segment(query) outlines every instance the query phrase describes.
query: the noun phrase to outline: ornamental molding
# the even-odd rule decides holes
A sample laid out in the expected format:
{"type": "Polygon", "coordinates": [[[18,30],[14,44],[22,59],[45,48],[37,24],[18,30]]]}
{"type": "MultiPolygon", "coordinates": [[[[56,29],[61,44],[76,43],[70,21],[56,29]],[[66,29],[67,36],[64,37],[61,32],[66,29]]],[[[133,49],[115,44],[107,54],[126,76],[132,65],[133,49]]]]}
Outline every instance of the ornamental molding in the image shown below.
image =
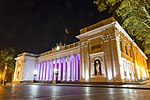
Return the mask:
{"type": "Polygon", "coordinates": [[[101,36],[101,37],[104,41],[109,40],[119,39],[120,35],[119,34],[115,32],[116,33],[112,33],[101,36]]]}
{"type": "Polygon", "coordinates": [[[81,39],[85,37],[90,36],[103,31],[113,26],[115,26],[116,22],[117,21],[113,22],[104,26],[100,27],[90,31],[84,33],[77,36],[76,37],[76,38],[81,39]]]}

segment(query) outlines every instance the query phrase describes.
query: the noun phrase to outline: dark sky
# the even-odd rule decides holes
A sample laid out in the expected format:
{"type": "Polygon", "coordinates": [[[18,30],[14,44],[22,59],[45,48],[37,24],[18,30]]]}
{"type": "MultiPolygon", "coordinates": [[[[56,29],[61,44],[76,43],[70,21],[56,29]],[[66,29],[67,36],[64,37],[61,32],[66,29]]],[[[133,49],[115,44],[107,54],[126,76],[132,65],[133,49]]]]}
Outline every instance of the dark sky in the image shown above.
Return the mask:
{"type": "Polygon", "coordinates": [[[53,47],[55,47],[56,43],[63,42],[64,42],[64,36],[65,32],[64,29],[67,28],[70,33],[70,34],[67,35],[67,44],[72,43],[78,41],[75,37],[75,36],[80,34],[79,30],[85,27],[95,23],[110,16],[105,12],[100,13],[97,9],[95,4],[94,6],[93,1],[94,0],[0,0],[0,49],[11,47],[15,49],[17,53],[20,53],[26,51],[26,52],[37,53],[41,53],[51,49],[53,47]]]}

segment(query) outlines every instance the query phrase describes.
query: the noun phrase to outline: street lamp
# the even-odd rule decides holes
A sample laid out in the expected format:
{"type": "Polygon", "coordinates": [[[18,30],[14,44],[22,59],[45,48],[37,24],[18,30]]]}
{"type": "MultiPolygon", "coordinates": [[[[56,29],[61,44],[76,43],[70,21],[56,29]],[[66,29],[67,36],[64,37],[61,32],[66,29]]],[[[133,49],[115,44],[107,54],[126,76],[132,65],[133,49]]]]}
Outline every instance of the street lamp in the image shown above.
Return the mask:
{"type": "Polygon", "coordinates": [[[37,70],[34,70],[33,73],[34,78],[33,82],[35,83],[36,82],[37,70]]]}
{"type": "Polygon", "coordinates": [[[56,68],[55,67],[54,72],[56,76],[56,80],[55,80],[57,84],[58,80],[58,76],[59,72],[58,68],[56,68]]]}
{"type": "Polygon", "coordinates": [[[3,83],[3,85],[6,85],[6,79],[5,79],[7,67],[7,63],[6,62],[5,66],[2,77],[3,83]]]}
{"type": "Polygon", "coordinates": [[[2,76],[0,72],[0,85],[2,81],[2,76]]]}

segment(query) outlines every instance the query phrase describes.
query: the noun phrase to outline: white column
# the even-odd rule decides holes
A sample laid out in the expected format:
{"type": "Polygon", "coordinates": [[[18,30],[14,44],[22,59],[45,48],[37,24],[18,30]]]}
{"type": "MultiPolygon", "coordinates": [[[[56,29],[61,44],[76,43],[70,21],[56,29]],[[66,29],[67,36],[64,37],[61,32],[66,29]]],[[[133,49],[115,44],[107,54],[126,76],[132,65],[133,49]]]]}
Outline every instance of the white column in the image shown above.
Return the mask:
{"type": "Polygon", "coordinates": [[[40,72],[40,62],[37,62],[38,66],[37,64],[37,80],[39,80],[40,72]]]}
{"type": "Polygon", "coordinates": [[[51,80],[51,61],[49,59],[48,63],[49,67],[48,68],[48,80],[51,80]]]}
{"type": "Polygon", "coordinates": [[[41,79],[45,81],[45,75],[46,71],[45,73],[46,65],[46,61],[44,61],[43,64],[43,79],[41,79]]]}
{"type": "Polygon", "coordinates": [[[46,63],[47,67],[46,65],[46,81],[48,81],[49,73],[49,61],[47,59],[46,63]]]}
{"type": "Polygon", "coordinates": [[[43,62],[40,62],[40,82],[42,80],[43,70],[43,62]]]}

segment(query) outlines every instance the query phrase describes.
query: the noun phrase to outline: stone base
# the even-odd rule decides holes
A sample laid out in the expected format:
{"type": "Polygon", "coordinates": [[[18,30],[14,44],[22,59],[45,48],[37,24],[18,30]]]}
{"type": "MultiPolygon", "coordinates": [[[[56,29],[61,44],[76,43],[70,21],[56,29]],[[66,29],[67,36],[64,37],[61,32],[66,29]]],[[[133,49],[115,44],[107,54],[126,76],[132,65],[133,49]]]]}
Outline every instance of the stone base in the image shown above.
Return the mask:
{"type": "Polygon", "coordinates": [[[106,77],[103,75],[95,75],[97,76],[92,76],[90,80],[90,82],[106,82],[106,77]]]}
{"type": "Polygon", "coordinates": [[[19,84],[21,82],[19,81],[12,81],[13,84],[19,84]]]}

